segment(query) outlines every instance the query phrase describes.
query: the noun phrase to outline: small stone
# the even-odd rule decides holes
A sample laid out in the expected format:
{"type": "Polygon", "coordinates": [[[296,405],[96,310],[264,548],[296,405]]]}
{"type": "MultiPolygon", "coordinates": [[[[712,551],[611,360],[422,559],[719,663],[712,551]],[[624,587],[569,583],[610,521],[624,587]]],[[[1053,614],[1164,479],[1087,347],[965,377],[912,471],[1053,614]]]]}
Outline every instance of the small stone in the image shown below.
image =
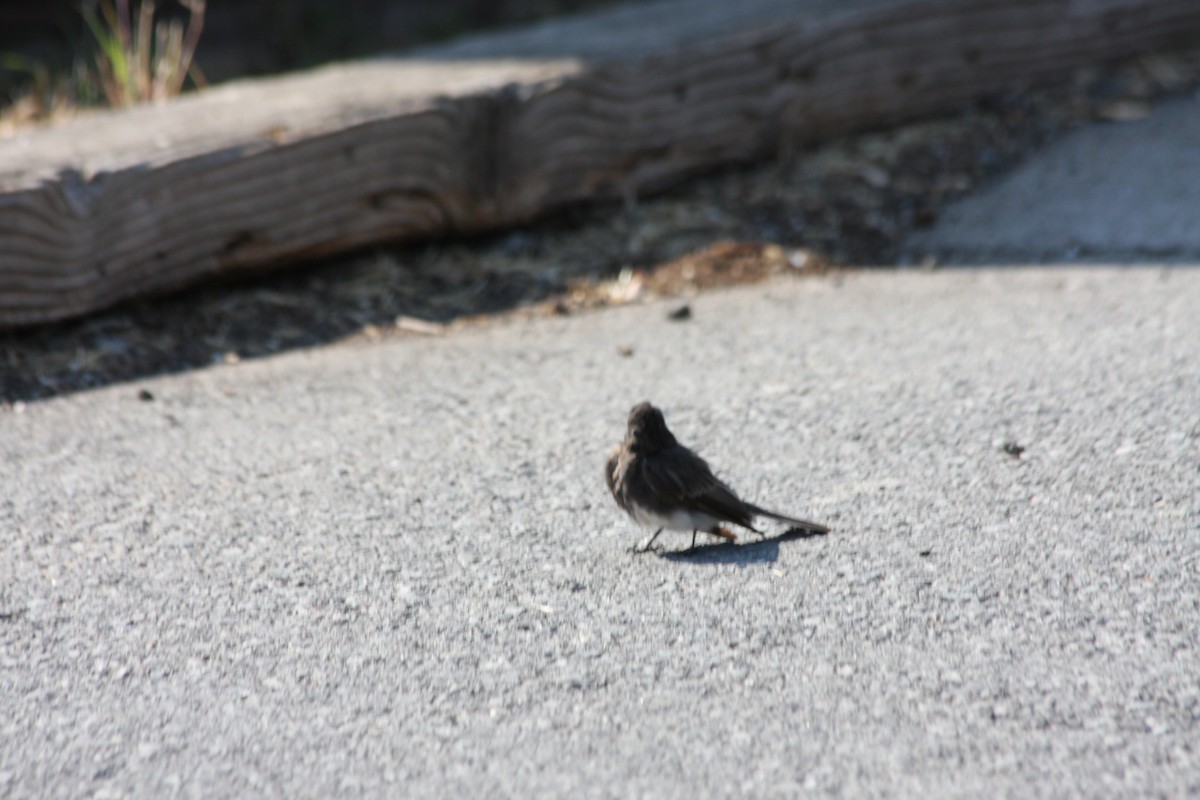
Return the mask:
{"type": "Polygon", "coordinates": [[[672,321],[685,321],[691,318],[692,314],[690,306],[691,305],[685,304],[668,313],[668,319],[672,321]]]}
{"type": "Polygon", "coordinates": [[[1149,116],[1151,108],[1146,101],[1138,99],[1118,99],[1102,105],[1095,109],[1095,116],[1099,119],[1112,122],[1129,122],[1141,120],[1149,116]]]}
{"type": "Polygon", "coordinates": [[[405,315],[400,315],[395,318],[394,325],[399,330],[429,336],[436,336],[445,333],[445,327],[443,324],[405,315]]]}

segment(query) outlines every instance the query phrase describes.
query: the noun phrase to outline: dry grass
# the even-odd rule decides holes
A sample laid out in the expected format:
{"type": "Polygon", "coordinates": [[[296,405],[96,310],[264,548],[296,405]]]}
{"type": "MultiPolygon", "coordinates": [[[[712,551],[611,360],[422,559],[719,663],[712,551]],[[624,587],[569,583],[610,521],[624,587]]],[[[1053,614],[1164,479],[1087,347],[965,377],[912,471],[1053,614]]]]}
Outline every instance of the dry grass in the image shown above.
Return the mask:
{"type": "Polygon", "coordinates": [[[180,94],[189,75],[197,85],[202,85],[204,79],[194,64],[195,51],[203,29],[206,0],[177,0],[188,12],[187,22],[177,19],[156,19],[156,6],[152,0],[142,0],[134,10],[128,0],[88,0],[80,9],[98,47],[93,59],[96,80],[110,106],[123,107],[144,102],[161,102],[180,94]]]}
{"type": "Polygon", "coordinates": [[[186,21],[176,16],[164,18],[152,0],[144,0],[131,7],[129,0],[85,0],[79,10],[96,49],[77,56],[68,72],[57,74],[44,65],[15,54],[0,55],[0,69],[27,76],[28,85],[6,108],[0,108],[0,137],[37,124],[53,123],[72,116],[82,108],[99,106],[124,107],[146,102],[162,102],[179,95],[189,79],[198,88],[205,86],[204,77],[195,62],[195,53],[203,30],[206,0],[177,0],[181,8],[187,12],[186,21]]]}

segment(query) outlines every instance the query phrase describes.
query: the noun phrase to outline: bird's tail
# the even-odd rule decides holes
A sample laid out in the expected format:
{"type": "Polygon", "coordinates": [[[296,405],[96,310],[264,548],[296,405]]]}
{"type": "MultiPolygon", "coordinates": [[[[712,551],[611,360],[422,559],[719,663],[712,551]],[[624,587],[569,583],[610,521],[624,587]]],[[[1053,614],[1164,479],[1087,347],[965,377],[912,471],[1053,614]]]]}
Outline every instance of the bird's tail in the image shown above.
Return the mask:
{"type": "Polygon", "coordinates": [[[800,528],[813,533],[822,534],[829,533],[831,529],[827,526],[811,521],[796,518],[774,512],[747,503],[747,507],[754,515],[766,517],[780,521],[789,523],[795,527],[800,528]]]}

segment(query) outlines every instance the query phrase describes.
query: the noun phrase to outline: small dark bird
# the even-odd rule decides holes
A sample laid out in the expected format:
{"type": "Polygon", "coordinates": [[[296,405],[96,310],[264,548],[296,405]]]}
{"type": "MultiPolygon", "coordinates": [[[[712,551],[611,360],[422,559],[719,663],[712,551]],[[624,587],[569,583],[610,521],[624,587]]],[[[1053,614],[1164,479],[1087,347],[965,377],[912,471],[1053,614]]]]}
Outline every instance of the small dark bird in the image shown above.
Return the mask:
{"type": "Polygon", "coordinates": [[[666,426],[662,412],[647,401],[631,408],[625,440],[609,456],[605,469],[606,482],[617,504],[641,525],[658,528],[649,542],[635,552],[647,552],[663,529],[692,531],[692,548],[698,531],[703,531],[731,541],[737,537],[719,526],[723,522],[729,522],[763,535],[753,524],[755,517],[769,517],[816,534],[828,533],[830,529],[823,525],[769,511],[740,499],[732,489],[715,477],[705,461],[686,447],[680,444],[666,426]]]}

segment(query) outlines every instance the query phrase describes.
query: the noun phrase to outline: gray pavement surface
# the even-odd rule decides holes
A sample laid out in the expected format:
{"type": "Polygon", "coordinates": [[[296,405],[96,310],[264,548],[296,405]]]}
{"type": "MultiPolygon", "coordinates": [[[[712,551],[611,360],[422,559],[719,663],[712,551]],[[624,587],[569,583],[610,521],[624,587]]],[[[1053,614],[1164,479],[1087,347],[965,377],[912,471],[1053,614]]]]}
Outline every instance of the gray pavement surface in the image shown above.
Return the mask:
{"type": "Polygon", "coordinates": [[[666,304],[630,307],[568,319],[513,320],[442,338],[345,344],[54,399],[0,412],[0,797],[401,797],[1182,796],[1200,791],[1200,271],[1146,266],[875,273],[776,282],[697,297],[690,322],[668,322],[666,304]],[[833,524],[831,536],[716,547],[690,557],[633,556],[627,549],[644,537],[607,497],[600,466],[636,400],[660,403],[676,432],[751,500],[833,524]]]}
{"type": "Polygon", "coordinates": [[[954,210],[914,246],[979,258],[1123,259],[1139,266],[907,271],[786,280],[698,297],[690,322],[669,322],[662,303],[566,319],[510,320],[442,338],[344,344],[0,409],[0,797],[400,797],[1183,796],[1200,792],[1200,270],[1153,263],[1200,253],[1195,220],[1198,103],[1179,100],[1143,122],[1085,128],[954,210]],[[754,540],[684,556],[633,556],[627,549],[644,537],[606,495],[600,467],[635,401],[660,403],[677,434],[752,500],[834,525],[827,538],[754,540]]]}
{"type": "Polygon", "coordinates": [[[1200,255],[1200,95],[1165,104],[1139,121],[1089,125],[1063,138],[988,189],[953,206],[932,229],[911,238],[908,248],[917,258],[930,252],[951,263],[1042,260],[1110,263],[1114,259],[1138,262],[1171,260],[1196,263],[1200,255]]]}

